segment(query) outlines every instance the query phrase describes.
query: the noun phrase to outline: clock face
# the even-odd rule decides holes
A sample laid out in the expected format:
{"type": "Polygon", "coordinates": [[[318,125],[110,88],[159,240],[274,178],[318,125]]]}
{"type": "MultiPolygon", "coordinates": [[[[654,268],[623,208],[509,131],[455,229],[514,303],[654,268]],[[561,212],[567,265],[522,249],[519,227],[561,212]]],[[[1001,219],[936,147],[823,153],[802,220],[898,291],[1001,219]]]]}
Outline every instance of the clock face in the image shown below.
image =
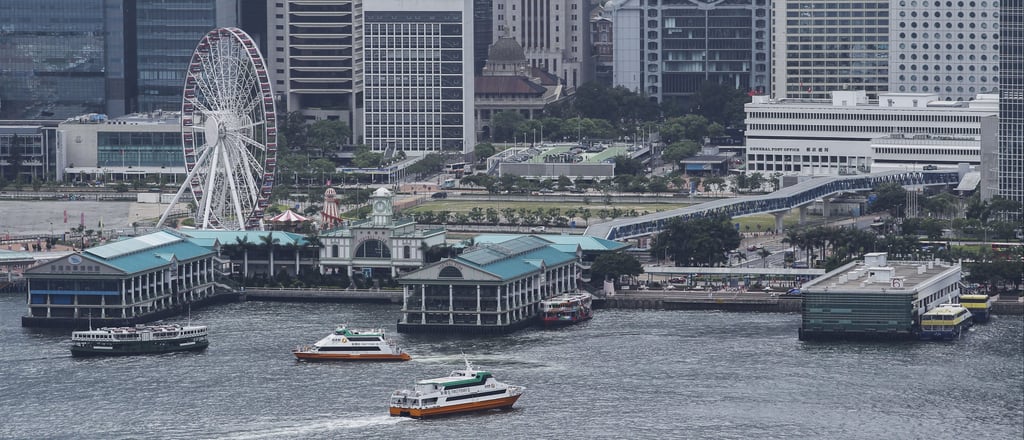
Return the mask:
{"type": "Polygon", "coordinates": [[[374,206],[374,210],[379,213],[383,213],[386,208],[386,204],[383,200],[379,200],[375,202],[374,206]]]}

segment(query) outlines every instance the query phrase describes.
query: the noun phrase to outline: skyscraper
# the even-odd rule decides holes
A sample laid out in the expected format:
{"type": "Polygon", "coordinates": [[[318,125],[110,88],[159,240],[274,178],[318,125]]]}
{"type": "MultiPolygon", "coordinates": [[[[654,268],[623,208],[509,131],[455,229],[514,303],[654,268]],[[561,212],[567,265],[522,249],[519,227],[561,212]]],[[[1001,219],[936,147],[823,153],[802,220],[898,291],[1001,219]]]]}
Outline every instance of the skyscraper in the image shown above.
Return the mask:
{"type": "Polygon", "coordinates": [[[614,46],[613,63],[613,81],[615,86],[623,86],[659,101],[687,99],[706,81],[731,86],[740,90],[766,92],[769,85],[769,68],[770,62],[768,6],[766,0],[734,0],[730,1],[700,0],[658,2],[635,0],[617,0],[611,4],[614,46]]]}
{"type": "Polygon", "coordinates": [[[363,45],[362,19],[363,15],[363,0],[332,0],[318,1],[290,0],[286,1],[267,2],[268,18],[268,50],[265,54],[274,82],[275,92],[282,96],[283,111],[300,111],[309,119],[327,119],[344,121],[352,128],[355,143],[362,139],[363,45]]]}
{"type": "Polygon", "coordinates": [[[117,114],[124,113],[125,86],[124,77],[123,2],[119,0],[0,0],[0,106],[0,119],[62,119],[91,112],[117,114]]]}
{"type": "Polygon", "coordinates": [[[585,0],[494,0],[492,8],[493,24],[493,38],[506,37],[514,38],[523,48],[531,66],[540,68],[560,78],[567,88],[575,88],[592,79],[593,67],[591,57],[589,14],[591,1],[585,0]]]}
{"type": "Polygon", "coordinates": [[[806,98],[829,99],[831,90],[864,90],[871,99],[876,99],[879,93],[888,91],[889,71],[889,1],[865,2],[810,0],[773,0],[772,15],[772,43],[773,51],[771,89],[774,98],[806,98]]]}
{"type": "Polygon", "coordinates": [[[970,100],[980,93],[990,93],[998,89],[999,51],[999,7],[997,1],[969,0],[924,0],[920,1],[895,1],[890,3],[889,62],[889,92],[935,93],[945,100],[970,100]]]}
{"type": "MultiPolygon", "coordinates": [[[[1000,8],[1000,110],[998,168],[998,194],[1003,197],[1024,204],[1024,0],[1002,0],[1000,8]]],[[[1021,212],[1017,212],[1016,217],[1021,218],[1021,212]]]]}
{"type": "Polygon", "coordinates": [[[402,151],[409,155],[421,155],[432,152],[446,151],[461,153],[471,151],[475,144],[474,120],[473,25],[472,0],[374,0],[363,5],[363,29],[365,100],[365,143],[377,152],[402,151]]]}
{"type": "Polygon", "coordinates": [[[170,110],[180,110],[185,71],[198,41],[205,33],[214,28],[224,26],[235,26],[237,22],[236,0],[128,0],[128,4],[134,4],[134,18],[130,11],[127,18],[135,22],[128,25],[133,28],[135,36],[128,43],[134,43],[134,53],[137,87],[137,103],[134,109],[143,113],[159,109],[170,110]]]}

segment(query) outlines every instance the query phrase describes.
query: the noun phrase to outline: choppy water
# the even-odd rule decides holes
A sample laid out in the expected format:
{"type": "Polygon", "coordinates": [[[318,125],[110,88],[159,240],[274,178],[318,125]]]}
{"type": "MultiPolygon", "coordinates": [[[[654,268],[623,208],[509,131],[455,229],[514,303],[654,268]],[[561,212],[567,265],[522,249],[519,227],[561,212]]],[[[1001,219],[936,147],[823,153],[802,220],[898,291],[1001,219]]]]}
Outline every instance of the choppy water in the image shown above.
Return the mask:
{"type": "Polygon", "coordinates": [[[826,439],[967,438],[1021,439],[1024,434],[1024,325],[1020,317],[997,317],[991,324],[975,327],[965,339],[951,343],[862,344],[798,342],[798,315],[619,310],[600,310],[594,321],[556,331],[528,330],[504,337],[434,337],[394,335],[415,358],[406,363],[305,363],[295,361],[289,351],[295,345],[314,342],[343,321],[356,328],[384,325],[393,331],[398,312],[393,305],[235,303],[193,311],[191,321],[210,325],[211,346],[206,352],[119,358],[73,359],[68,352],[68,333],[20,328],[19,316],[24,312],[23,296],[0,296],[0,438],[305,439],[362,438],[448,438],[487,439],[590,438],[826,439]],[[415,379],[441,376],[461,365],[461,351],[502,380],[528,389],[512,411],[419,420],[388,417],[386,403],[391,390],[410,386],[415,379]]]}

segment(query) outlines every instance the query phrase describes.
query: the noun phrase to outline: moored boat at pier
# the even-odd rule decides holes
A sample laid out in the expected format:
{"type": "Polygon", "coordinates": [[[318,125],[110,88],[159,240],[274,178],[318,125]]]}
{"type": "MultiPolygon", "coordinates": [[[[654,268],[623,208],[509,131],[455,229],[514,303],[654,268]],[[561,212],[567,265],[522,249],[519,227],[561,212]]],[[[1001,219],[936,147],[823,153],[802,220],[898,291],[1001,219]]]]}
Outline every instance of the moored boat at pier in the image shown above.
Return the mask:
{"type": "Polygon", "coordinates": [[[966,294],[960,296],[959,302],[971,312],[974,322],[985,322],[989,320],[991,313],[991,309],[995,299],[986,294],[966,294]]]}
{"type": "Polygon", "coordinates": [[[394,340],[387,337],[383,329],[363,330],[353,330],[344,325],[339,325],[333,332],[310,346],[297,347],[293,352],[297,359],[308,360],[337,360],[406,361],[411,359],[410,355],[402,350],[394,340]]]}
{"type": "Polygon", "coordinates": [[[497,381],[491,372],[476,370],[466,358],[464,369],[452,371],[448,376],[444,377],[417,381],[413,389],[395,391],[391,396],[389,403],[389,412],[391,416],[401,416],[417,418],[512,407],[525,390],[523,387],[510,385],[497,381]]]}
{"type": "Polygon", "coordinates": [[[207,326],[189,325],[165,324],[163,325],[137,325],[133,327],[109,327],[72,332],[72,341],[71,352],[73,356],[120,355],[132,355],[162,353],[180,351],[196,351],[205,349],[209,343],[207,337],[207,326]]]}
{"type": "Polygon", "coordinates": [[[573,324],[591,319],[593,316],[592,297],[589,293],[583,292],[557,296],[541,301],[541,317],[542,323],[546,326],[557,326],[573,324]]]}
{"type": "Polygon", "coordinates": [[[957,338],[972,325],[973,321],[971,313],[967,308],[959,304],[943,304],[931,310],[922,315],[920,329],[920,338],[923,340],[951,340],[957,338]]]}

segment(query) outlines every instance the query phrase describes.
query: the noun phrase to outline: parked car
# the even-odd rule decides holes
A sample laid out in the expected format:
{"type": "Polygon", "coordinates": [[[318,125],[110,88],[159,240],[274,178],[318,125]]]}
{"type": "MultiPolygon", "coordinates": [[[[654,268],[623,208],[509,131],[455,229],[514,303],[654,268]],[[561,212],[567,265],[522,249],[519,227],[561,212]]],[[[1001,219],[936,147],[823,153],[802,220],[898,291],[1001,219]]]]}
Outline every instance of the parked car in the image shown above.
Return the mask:
{"type": "Polygon", "coordinates": [[[538,233],[546,231],[544,226],[536,226],[530,228],[530,232],[534,233],[538,233]]]}
{"type": "Polygon", "coordinates": [[[936,170],[939,168],[935,165],[925,165],[923,168],[923,170],[936,170]]]}
{"type": "Polygon", "coordinates": [[[673,277],[668,280],[669,283],[686,283],[686,278],[682,277],[673,277]]]}
{"type": "Polygon", "coordinates": [[[797,288],[791,288],[793,289],[789,289],[786,293],[788,295],[801,295],[801,289],[797,288]]]}
{"type": "Polygon", "coordinates": [[[447,192],[438,192],[431,195],[431,198],[436,199],[443,199],[447,198],[447,192]]]}

